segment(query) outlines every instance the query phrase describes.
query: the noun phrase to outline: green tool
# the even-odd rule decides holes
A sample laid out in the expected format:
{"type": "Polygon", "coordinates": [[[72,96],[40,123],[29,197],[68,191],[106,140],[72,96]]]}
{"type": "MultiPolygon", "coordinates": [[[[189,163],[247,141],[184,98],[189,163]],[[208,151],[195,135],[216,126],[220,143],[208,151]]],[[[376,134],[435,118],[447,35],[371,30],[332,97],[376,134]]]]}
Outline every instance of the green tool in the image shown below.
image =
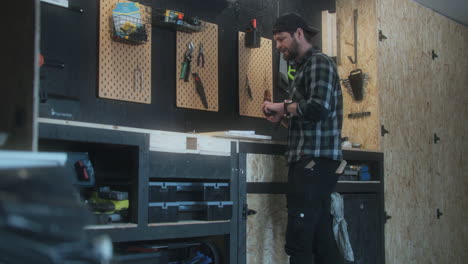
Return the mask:
{"type": "Polygon", "coordinates": [[[189,42],[187,51],[185,53],[184,57],[184,61],[182,64],[181,75],[180,73],[179,79],[184,79],[185,82],[188,82],[190,73],[191,71],[191,67],[192,55],[195,48],[195,44],[194,46],[193,42],[189,42]]]}

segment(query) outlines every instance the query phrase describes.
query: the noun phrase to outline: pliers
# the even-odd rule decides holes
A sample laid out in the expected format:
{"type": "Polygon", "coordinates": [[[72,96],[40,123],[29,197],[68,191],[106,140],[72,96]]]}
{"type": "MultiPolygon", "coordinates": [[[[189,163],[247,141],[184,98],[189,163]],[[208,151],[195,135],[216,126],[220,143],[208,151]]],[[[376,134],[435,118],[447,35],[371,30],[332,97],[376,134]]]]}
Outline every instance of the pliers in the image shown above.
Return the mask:
{"type": "Polygon", "coordinates": [[[200,66],[200,62],[201,63],[201,67],[204,67],[205,63],[204,51],[204,47],[203,43],[200,43],[199,51],[197,59],[197,66],[200,66]]]}

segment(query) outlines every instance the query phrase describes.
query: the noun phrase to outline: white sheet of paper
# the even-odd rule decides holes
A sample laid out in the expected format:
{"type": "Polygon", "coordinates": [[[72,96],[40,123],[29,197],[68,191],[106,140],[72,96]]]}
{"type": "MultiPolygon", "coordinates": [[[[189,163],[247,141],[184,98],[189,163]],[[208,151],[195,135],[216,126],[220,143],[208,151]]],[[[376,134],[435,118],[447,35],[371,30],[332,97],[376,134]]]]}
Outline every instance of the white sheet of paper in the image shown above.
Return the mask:
{"type": "Polygon", "coordinates": [[[69,7],[69,0],[40,0],[43,2],[49,3],[55,5],[67,8],[69,7]]]}

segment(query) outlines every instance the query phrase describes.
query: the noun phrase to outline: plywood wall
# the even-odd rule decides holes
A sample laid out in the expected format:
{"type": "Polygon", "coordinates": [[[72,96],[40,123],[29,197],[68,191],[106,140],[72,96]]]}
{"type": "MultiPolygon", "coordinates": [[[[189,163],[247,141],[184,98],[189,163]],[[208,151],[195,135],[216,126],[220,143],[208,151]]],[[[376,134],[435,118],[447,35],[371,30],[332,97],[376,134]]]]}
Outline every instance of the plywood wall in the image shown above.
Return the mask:
{"type": "Polygon", "coordinates": [[[262,263],[269,264],[273,264],[288,263],[288,258],[284,249],[287,218],[286,203],[286,199],[284,195],[272,194],[247,194],[247,200],[249,209],[256,210],[256,214],[248,216],[247,225],[247,264],[258,264],[262,263]]]}
{"type": "Polygon", "coordinates": [[[342,135],[348,137],[353,142],[362,144],[363,148],[376,151],[380,150],[380,117],[378,101],[377,76],[377,44],[376,15],[376,5],[375,0],[337,0],[336,5],[337,15],[336,13],[337,24],[339,56],[338,62],[338,67],[340,78],[346,79],[351,71],[358,68],[369,75],[369,80],[364,99],[360,102],[353,101],[352,97],[347,93],[346,88],[342,84],[344,105],[344,116],[342,135]],[[358,63],[353,65],[347,57],[350,56],[354,59],[354,27],[353,12],[356,8],[358,11],[358,36],[357,40],[358,46],[358,63]],[[370,117],[359,119],[348,119],[347,114],[357,112],[371,112],[370,117]]]}
{"type": "Polygon", "coordinates": [[[468,28],[452,21],[410,0],[377,0],[377,26],[388,39],[378,43],[378,83],[383,124],[391,132],[381,141],[385,156],[385,196],[386,210],[393,217],[386,225],[386,263],[466,263],[468,256],[468,231],[467,227],[468,211],[468,159],[467,155],[468,145],[467,137],[468,97],[467,93],[468,77],[468,28]],[[443,214],[440,219],[436,218],[436,208],[441,210],[443,214]],[[434,145],[434,132],[440,139],[439,143],[434,145]],[[432,49],[439,56],[434,61],[431,55],[432,49]]]}
{"type": "Polygon", "coordinates": [[[287,174],[288,170],[286,158],[283,156],[274,155],[252,154],[247,154],[247,165],[246,172],[247,182],[287,182],[287,174]]]}
{"type": "MultiPolygon", "coordinates": [[[[285,231],[287,222],[286,199],[285,195],[279,194],[247,194],[247,200],[248,208],[256,211],[258,213],[248,217],[247,226],[247,264],[269,263],[271,264],[282,263],[288,263],[288,257],[285,253],[284,249],[285,239],[285,231]]],[[[253,154],[248,154],[246,172],[247,182],[287,182],[287,163],[284,156],[253,154]]]]}

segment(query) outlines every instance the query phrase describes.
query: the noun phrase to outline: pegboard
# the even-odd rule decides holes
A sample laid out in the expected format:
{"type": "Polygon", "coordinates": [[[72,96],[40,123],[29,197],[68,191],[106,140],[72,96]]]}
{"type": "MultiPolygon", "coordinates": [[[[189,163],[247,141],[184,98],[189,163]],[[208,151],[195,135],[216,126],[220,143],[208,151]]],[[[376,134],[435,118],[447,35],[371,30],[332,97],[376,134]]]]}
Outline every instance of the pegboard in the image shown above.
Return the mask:
{"type": "Polygon", "coordinates": [[[245,33],[240,31],[238,35],[239,71],[239,111],[240,115],[264,118],[261,108],[264,98],[265,90],[269,90],[271,95],[271,100],[273,100],[272,71],[272,41],[265,38],[261,38],[261,44],[260,48],[245,48],[245,33]],[[252,93],[252,100],[246,88],[247,78],[248,78],[252,93]]]}
{"type": "Polygon", "coordinates": [[[201,21],[205,30],[195,33],[186,33],[178,31],[176,39],[177,46],[176,59],[176,81],[177,107],[196,109],[210,111],[218,111],[218,25],[201,21]],[[180,76],[185,53],[189,42],[193,42],[195,48],[192,57],[191,68],[191,72],[198,73],[203,84],[208,104],[208,110],[204,107],[195,87],[195,82],[191,73],[188,82],[185,82],[180,76]],[[204,46],[204,51],[205,63],[204,67],[197,66],[197,59],[201,42],[204,46]]]}
{"type": "MultiPolygon", "coordinates": [[[[100,5],[99,26],[100,30],[99,39],[99,90],[98,97],[103,98],[151,104],[151,25],[147,25],[148,41],[144,44],[135,46],[113,41],[111,38],[111,21],[112,11],[120,0],[100,0],[100,5]]],[[[141,4],[142,19],[151,17],[151,8],[141,4]]]]}

